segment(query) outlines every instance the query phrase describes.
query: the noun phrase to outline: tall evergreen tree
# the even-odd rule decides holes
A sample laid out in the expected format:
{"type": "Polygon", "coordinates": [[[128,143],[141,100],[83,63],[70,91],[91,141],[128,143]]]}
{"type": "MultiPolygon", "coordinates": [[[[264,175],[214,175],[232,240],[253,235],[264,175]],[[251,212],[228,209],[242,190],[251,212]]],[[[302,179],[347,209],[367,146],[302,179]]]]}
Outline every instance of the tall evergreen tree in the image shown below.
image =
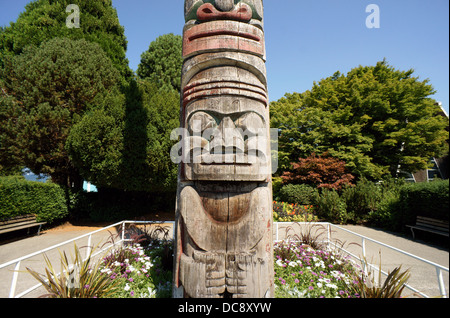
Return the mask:
{"type": "Polygon", "coordinates": [[[69,179],[79,185],[81,179],[66,153],[64,143],[73,124],[78,121],[85,111],[102,104],[107,92],[119,93],[113,88],[121,78],[122,85],[132,78],[132,73],[125,55],[127,47],[124,29],[119,22],[117,13],[112,4],[112,0],[36,0],[29,2],[16,21],[0,29],[0,169],[2,174],[17,170],[19,166],[27,165],[36,173],[44,172],[51,174],[53,179],[59,183],[67,184],[69,179]],[[72,25],[79,13],[79,25],[72,25]],[[45,53],[53,58],[46,58],[45,53]],[[51,42],[58,37],[57,42],[51,42]]]}
{"type": "Polygon", "coordinates": [[[65,37],[73,39],[84,39],[90,42],[98,43],[106,53],[123,77],[129,78],[132,74],[126,58],[127,42],[124,32],[124,28],[120,25],[116,9],[112,5],[112,0],[35,0],[25,5],[25,11],[20,14],[17,20],[4,28],[0,35],[0,69],[3,68],[6,56],[20,55],[28,45],[38,46],[42,43],[56,37],[65,37]],[[73,11],[65,12],[70,4],[79,6],[79,28],[70,28],[66,23],[73,11]]]}
{"type": "Polygon", "coordinates": [[[151,43],[148,50],[142,53],[141,58],[141,62],[138,67],[137,74],[139,78],[149,80],[157,83],[160,88],[172,88],[179,92],[181,88],[181,69],[183,61],[182,56],[182,38],[181,36],[170,33],[161,36],[151,43]]]}
{"type": "Polygon", "coordinates": [[[177,166],[170,160],[170,150],[174,142],[170,140],[170,132],[179,125],[178,113],[179,105],[179,94],[174,90],[161,90],[156,83],[140,80],[136,82],[132,81],[124,94],[115,98],[110,98],[102,107],[89,112],[71,130],[66,147],[72,160],[80,170],[83,177],[91,181],[99,187],[119,189],[129,191],[142,191],[155,192],[174,191],[176,186],[177,166]]]}
{"type": "Polygon", "coordinates": [[[138,71],[138,80],[132,80],[126,85],[121,98],[109,101],[100,109],[87,113],[80,122],[73,127],[66,146],[72,159],[80,169],[82,176],[99,187],[120,189],[128,191],[146,191],[151,192],[174,191],[176,187],[177,167],[170,159],[170,150],[174,143],[170,138],[171,131],[179,126],[179,94],[182,58],[181,53],[181,37],[168,34],[160,37],[150,44],[150,49],[142,54],[142,58],[138,71]]]}
{"type": "Polygon", "coordinates": [[[43,43],[38,47],[32,46],[25,48],[22,54],[7,60],[4,68],[2,93],[0,95],[0,163],[6,167],[15,162],[19,162],[28,167],[35,173],[48,173],[58,184],[81,186],[78,172],[71,162],[65,150],[65,143],[71,128],[87,110],[92,109],[103,103],[107,96],[114,93],[120,78],[119,72],[99,45],[85,40],[74,40],[56,38],[43,43]]]}

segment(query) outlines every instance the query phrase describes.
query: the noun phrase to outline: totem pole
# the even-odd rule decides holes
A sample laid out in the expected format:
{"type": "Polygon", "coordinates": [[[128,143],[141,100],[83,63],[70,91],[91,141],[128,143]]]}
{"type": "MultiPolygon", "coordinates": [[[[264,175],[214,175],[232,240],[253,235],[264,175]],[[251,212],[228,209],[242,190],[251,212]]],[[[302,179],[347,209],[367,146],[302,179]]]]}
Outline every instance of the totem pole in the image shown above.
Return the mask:
{"type": "Polygon", "coordinates": [[[198,298],[252,298],[273,297],[272,196],[268,97],[266,75],[262,0],[185,0],[185,25],[183,33],[183,59],[180,123],[184,131],[178,154],[180,158],[176,214],[176,236],[174,262],[174,296],[198,298]]]}

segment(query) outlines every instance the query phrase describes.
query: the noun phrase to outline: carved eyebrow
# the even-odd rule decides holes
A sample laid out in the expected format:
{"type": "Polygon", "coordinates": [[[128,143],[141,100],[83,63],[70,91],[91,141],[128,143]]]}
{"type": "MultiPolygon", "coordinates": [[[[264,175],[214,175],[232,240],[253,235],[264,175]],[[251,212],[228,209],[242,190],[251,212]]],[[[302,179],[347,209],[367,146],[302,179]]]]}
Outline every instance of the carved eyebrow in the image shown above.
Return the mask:
{"type": "Polygon", "coordinates": [[[214,111],[208,110],[197,110],[190,114],[188,120],[186,121],[190,121],[193,116],[198,113],[201,112],[205,113],[209,115],[215,120],[217,124],[221,124],[220,123],[224,117],[230,117],[233,121],[233,122],[245,115],[252,113],[256,115],[261,118],[263,122],[265,122],[264,118],[261,115],[254,111],[245,111],[229,113],[226,114],[214,111]]]}
{"type": "Polygon", "coordinates": [[[197,20],[197,11],[200,6],[204,4],[204,2],[202,1],[197,1],[191,8],[187,14],[185,16],[185,22],[187,22],[191,20],[197,20]]]}

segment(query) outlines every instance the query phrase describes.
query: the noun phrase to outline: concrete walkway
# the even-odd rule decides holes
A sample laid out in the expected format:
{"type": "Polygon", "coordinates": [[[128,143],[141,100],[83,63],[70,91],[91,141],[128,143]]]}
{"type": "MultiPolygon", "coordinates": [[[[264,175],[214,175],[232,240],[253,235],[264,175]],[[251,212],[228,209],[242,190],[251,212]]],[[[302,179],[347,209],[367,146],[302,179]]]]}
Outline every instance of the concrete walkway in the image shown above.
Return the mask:
{"type": "MultiPolygon", "coordinates": [[[[4,264],[17,259],[65,242],[95,231],[101,229],[96,227],[70,227],[69,229],[63,228],[43,232],[38,236],[27,237],[11,242],[3,244],[0,240],[0,265],[4,264]]],[[[15,296],[39,283],[26,271],[27,267],[41,274],[45,273],[46,264],[43,255],[41,254],[21,262],[19,272],[15,296]]],[[[87,251],[88,241],[88,236],[64,245],[45,253],[56,270],[60,271],[60,253],[65,252],[70,260],[74,254],[74,245],[76,244],[83,256],[87,251]]],[[[0,298],[8,297],[15,268],[15,263],[5,268],[0,269],[0,298]]],[[[107,231],[102,231],[92,236],[90,246],[103,245],[109,241],[118,233],[118,229],[112,228],[107,231]]],[[[45,289],[41,288],[27,297],[38,297],[45,294],[45,289]]]]}
{"type": "MultiPolygon", "coordinates": [[[[439,296],[436,271],[434,267],[415,259],[373,243],[366,241],[365,245],[366,259],[373,264],[379,265],[380,253],[381,257],[382,269],[386,272],[402,264],[402,269],[411,269],[410,285],[430,296],[439,296]]],[[[449,264],[449,249],[431,245],[420,241],[415,241],[410,237],[375,229],[358,226],[347,225],[342,228],[394,247],[448,268],[449,264]]],[[[94,231],[98,229],[93,227],[73,227],[69,230],[55,230],[47,231],[38,236],[30,237],[0,245],[0,265],[16,259],[94,231]]],[[[16,295],[24,291],[37,283],[26,270],[26,266],[40,273],[44,273],[45,263],[41,254],[21,263],[20,272],[17,286],[16,295]]],[[[344,248],[358,256],[362,256],[361,238],[334,226],[332,232],[332,240],[344,243],[344,248]]],[[[0,298],[8,297],[15,266],[12,265],[6,268],[0,269],[0,298]]],[[[60,251],[66,251],[69,257],[73,252],[73,243],[47,253],[53,265],[59,269],[59,255],[60,251]]],[[[92,239],[91,245],[102,244],[109,240],[111,236],[117,234],[119,230],[112,228],[110,232],[104,231],[96,234],[92,239]]],[[[442,272],[448,296],[449,284],[449,277],[448,272],[442,272]]],[[[86,246],[88,241],[87,237],[76,242],[77,246],[82,247],[86,246]]],[[[37,297],[45,293],[43,290],[39,290],[26,297],[37,297]]],[[[407,289],[405,295],[411,297],[416,297],[407,289]]],[[[287,232],[280,227],[279,233],[287,232]]]]}

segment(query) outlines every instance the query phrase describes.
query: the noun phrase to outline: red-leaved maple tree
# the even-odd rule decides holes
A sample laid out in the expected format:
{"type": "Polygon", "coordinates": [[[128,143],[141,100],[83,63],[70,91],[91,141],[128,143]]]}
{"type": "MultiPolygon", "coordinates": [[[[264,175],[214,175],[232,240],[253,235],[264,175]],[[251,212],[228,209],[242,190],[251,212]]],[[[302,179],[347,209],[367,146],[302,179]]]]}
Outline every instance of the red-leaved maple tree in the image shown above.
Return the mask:
{"type": "Polygon", "coordinates": [[[331,156],[327,152],[318,157],[315,153],[306,158],[299,158],[299,162],[295,163],[291,163],[292,167],[292,171],[287,171],[283,173],[282,178],[284,183],[295,184],[307,184],[319,188],[325,188],[339,190],[345,185],[352,185],[352,181],[356,178],[352,174],[347,171],[345,162],[331,156]]]}

